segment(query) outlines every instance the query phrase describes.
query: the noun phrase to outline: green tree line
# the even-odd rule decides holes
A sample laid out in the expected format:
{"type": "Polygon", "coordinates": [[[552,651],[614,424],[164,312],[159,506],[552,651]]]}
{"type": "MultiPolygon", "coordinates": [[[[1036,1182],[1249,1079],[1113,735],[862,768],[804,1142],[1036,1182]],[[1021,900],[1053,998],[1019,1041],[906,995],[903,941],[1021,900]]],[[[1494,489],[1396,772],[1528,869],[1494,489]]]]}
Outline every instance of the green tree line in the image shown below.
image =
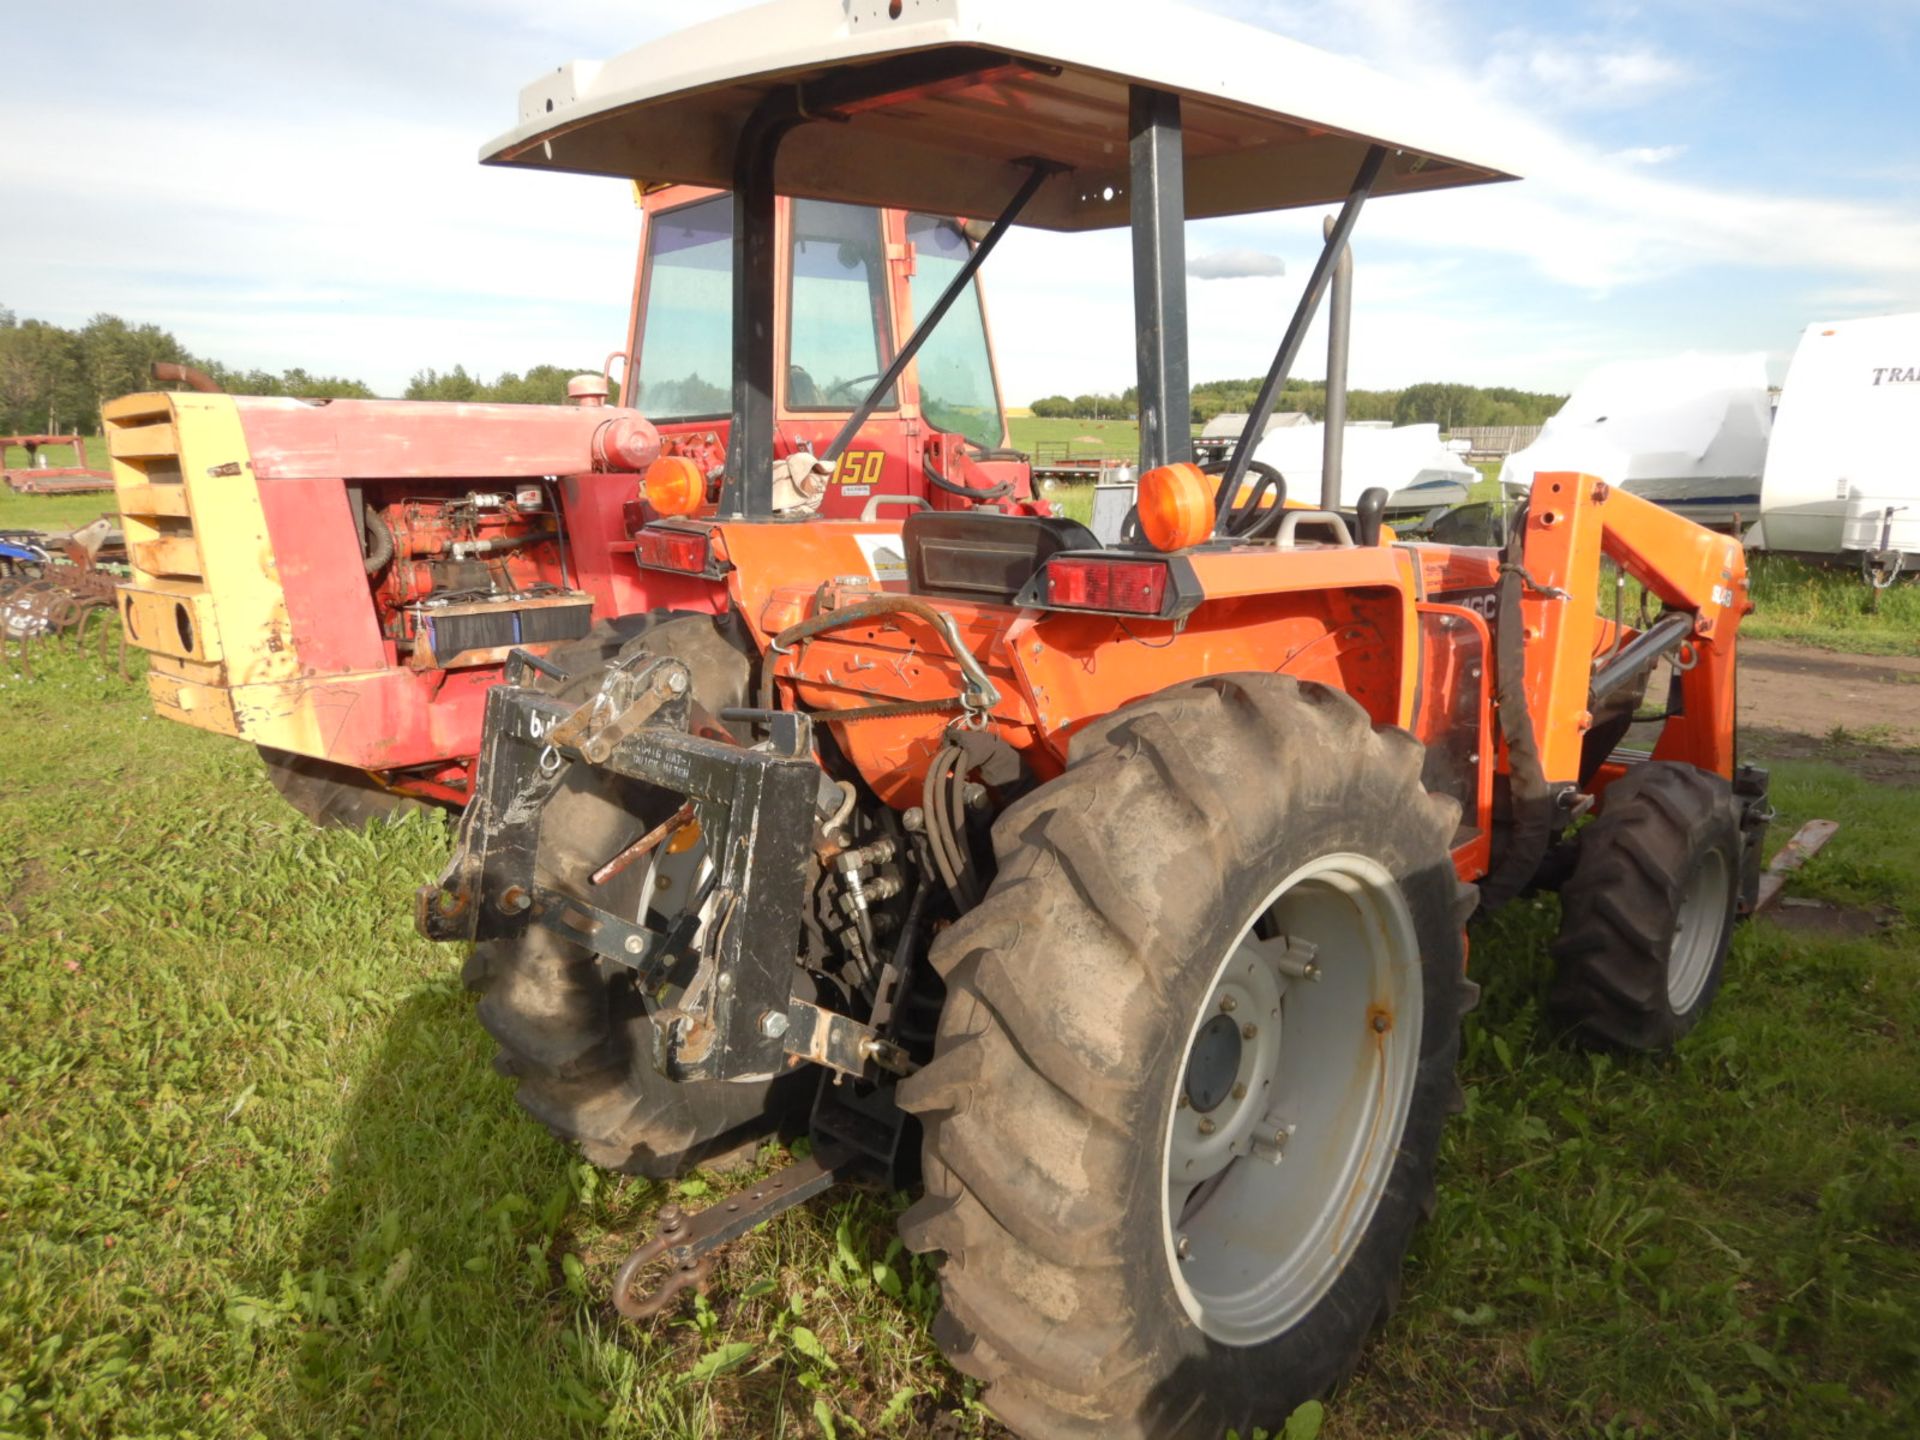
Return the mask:
{"type": "MultiPolygon", "coordinates": [[[[1435,423],[1444,430],[1474,426],[1540,426],[1564,404],[1565,396],[1524,391],[1506,387],[1484,387],[1444,382],[1426,382],[1395,390],[1349,389],[1347,407],[1349,421],[1389,421],[1395,424],[1435,423]]],[[[1132,387],[1117,394],[1050,395],[1034,402],[1031,408],[1037,417],[1093,419],[1131,418],[1137,413],[1137,394],[1132,387]]],[[[1255,379],[1206,381],[1194,386],[1190,395],[1194,422],[1204,424],[1219,414],[1250,412],[1263,380],[1255,379]]],[[[1316,422],[1325,416],[1326,388],[1324,380],[1290,379],[1284,386],[1277,410],[1306,412],[1316,422]]]]}
{"type": "Polygon", "coordinates": [[[150,367],[159,361],[185,364],[204,371],[223,389],[233,393],[295,396],[305,398],[372,397],[373,391],[359,380],[314,375],[298,367],[276,374],[257,369],[243,370],[191,353],[172,333],[152,324],[134,324],[111,314],[97,314],[82,327],[70,329],[35,319],[18,320],[12,311],[0,307],[0,432],[97,432],[101,406],[120,395],[155,388],[150,367]]]}
{"type": "MultiPolygon", "coordinates": [[[[313,374],[298,366],[278,373],[234,367],[191,353],[172,333],[154,324],[134,324],[114,315],[100,313],[76,330],[17,315],[0,305],[0,433],[97,433],[101,406],[122,395],[157,388],[150,371],[156,362],[180,363],[202,370],[226,393],[304,398],[375,398],[375,391],[358,379],[313,374]]],[[[449,372],[425,368],[412,376],[404,398],[502,403],[556,404],[564,402],[567,380],[582,370],[543,364],[521,373],[504,372],[491,382],[456,365],[449,372]]]]}
{"type": "Polygon", "coordinates": [[[491,383],[456,364],[450,371],[442,372],[429,368],[419,371],[411,379],[402,397],[411,400],[529,404],[565,404],[567,382],[574,377],[599,367],[533,366],[523,374],[506,370],[491,383]]]}

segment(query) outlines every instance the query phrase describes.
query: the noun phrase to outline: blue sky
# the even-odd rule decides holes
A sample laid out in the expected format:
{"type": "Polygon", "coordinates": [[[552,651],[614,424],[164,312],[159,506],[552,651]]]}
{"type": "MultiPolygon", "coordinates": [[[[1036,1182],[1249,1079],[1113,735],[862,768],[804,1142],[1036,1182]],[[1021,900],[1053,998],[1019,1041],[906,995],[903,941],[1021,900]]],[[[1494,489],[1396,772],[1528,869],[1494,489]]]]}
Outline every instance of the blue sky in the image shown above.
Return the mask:
{"type": "MultiPolygon", "coordinates": [[[[418,368],[462,363],[489,372],[546,361],[594,365],[620,343],[631,286],[635,211],[619,183],[480,169],[477,148],[512,122],[518,87],[561,60],[602,57],[730,5],[594,0],[269,4],[231,0],[99,0],[83,9],[8,4],[9,83],[0,94],[0,305],[67,324],[101,310],[167,325],[193,350],[236,364],[354,374],[391,394],[418,368]]],[[[1456,0],[1209,0],[1210,7],[1417,81],[1499,129],[1529,179],[1520,184],[1377,203],[1359,229],[1353,383],[1388,387],[1430,377],[1563,390],[1601,361],[1695,350],[1766,350],[1777,380],[1800,329],[1810,321],[1920,308],[1920,0],[1713,0],[1709,3],[1487,4],[1456,0]]],[[[1133,351],[1125,238],[1020,234],[987,267],[988,294],[1008,401],[1129,384],[1133,351]]],[[[1255,273],[1190,281],[1196,378],[1262,371],[1316,248],[1319,215],[1302,213],[1194,225],[1188,247],[1200,270],[1255,273]]]]}

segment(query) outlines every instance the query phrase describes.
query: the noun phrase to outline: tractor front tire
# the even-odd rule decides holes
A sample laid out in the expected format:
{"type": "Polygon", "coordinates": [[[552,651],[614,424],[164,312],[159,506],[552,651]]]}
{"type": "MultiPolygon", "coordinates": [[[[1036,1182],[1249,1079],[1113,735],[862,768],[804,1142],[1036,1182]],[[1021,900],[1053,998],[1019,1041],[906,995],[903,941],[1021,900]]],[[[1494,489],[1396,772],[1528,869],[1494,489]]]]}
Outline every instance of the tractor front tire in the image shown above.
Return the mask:
{"type": "Polygon", "coordinates": [[[1279,1428],[1293,1409],[1341,1379],[1395,1302],[1406,1247],[1433,1202],[1435,1160],[1445,1116],[1457,1103],[1459,1020],[1470,1002],[1461,929],[1476,892],[1458,882],[1448,853],[1459,807],[1421,787],[1422,748],[1406,731],[1377,726],[1348,694],[1270,674],[1232,674],[1174,687],[1114,712],[1075,735],[1066,772],[1007,809],[993,829],[999,871],[984,901],[942,934],[930,956],[949,987],[932,1062],[899,1086],[899,1101],[923,1121],[926,1192],[900,1222],[909,1248],[946,1253],[935,1337],[956,1368],[985,1382],[988,1406],[1026,1437],[1209,1437],[1279,1428]]]}
{"type": "MultiPolygon", "coordinates": [[[[752,1083],[671,1082],[652,1066],[652,1022],[634,973],[534,923],[519,938],[478,943],[463,972],[467,987],[479,993],[478,1016],[500,1048],[495,1067],[518,1080],[516,1099],[530,1114],[602,1168],[657,1177],[669,1177],[750,1141],[785,1110],[800,1077],[752,1083]]],[[[643,860],[594,888],[588,876],[675,810],[682,797],[576,762],[543,810],[535,866],[539,885],[576,895],[614,913],[639,917],[664,877],[643,860]]],[[[608,665],[626,649],[637,647],[683,660],[692,672],[694,699],[711,714],[747,702],[751,661],[727,640],[710,616],[658,613],[617,633],[606,627],[548,657],[569,678],[561,685],[539,682],[566,700],[583,703],[597,688],[608,665]]],[[[691,889],[691,877],[682,872],[675,884],[691,889]]]]}
{"type": "Polygon", "coordinates": [[[270,782],[288,804],[318,827],[363,830],[377,821],[394,819],[417,810],[430,808],[426,802],[383,789],[367,772],[262,745],[257,748],[270,782]]]}
{"type": "Polygon", "coordinates": [[[1671,1048],[1706,1012],[1719,989],[1740,895],[1743,848],[1739,805],[1727,780],[1687,764],[1648,761],[1632,767],[1605,791],[1603,812],[1578,835],[1574,869],[1561,888],[1562,921],[1552,949],[1556,969],[1548,1009],[1560,1028],[1584,1045],[1620,1050],[1661,1051],[1671,1048]]]}

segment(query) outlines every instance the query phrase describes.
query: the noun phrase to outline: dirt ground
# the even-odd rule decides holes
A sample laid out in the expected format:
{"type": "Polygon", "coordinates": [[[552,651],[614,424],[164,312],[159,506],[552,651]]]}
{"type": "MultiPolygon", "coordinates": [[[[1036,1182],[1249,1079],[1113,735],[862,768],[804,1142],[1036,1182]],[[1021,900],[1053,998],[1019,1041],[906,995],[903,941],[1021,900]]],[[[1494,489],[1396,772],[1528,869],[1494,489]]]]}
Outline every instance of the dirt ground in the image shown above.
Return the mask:
{"type": "Polygon", "coordinates": [[[1920,786],[1920,658],[1856,655],[1746,639],[1741,640],[1738,705],[1743,747],[1759,758],[1843,759],[1855,771],[1896,784],[1920,786]]]}

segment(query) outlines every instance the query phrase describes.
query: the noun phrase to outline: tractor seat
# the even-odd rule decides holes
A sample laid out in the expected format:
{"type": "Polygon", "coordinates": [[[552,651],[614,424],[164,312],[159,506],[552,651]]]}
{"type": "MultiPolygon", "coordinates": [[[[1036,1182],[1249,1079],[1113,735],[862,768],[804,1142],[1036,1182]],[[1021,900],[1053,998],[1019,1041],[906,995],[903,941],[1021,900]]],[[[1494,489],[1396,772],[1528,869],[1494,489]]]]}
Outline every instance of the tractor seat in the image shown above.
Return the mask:
{"type": "Polygon", "coordinates": [[[1049,558],[1064,551],[1099,550],[1102,542],[1084,525],[1068,518],[1005,514],[991,511],[918,511],[905,518],[902,528],[910,591],[916,595],[1010,605],[1049,558]]]}

